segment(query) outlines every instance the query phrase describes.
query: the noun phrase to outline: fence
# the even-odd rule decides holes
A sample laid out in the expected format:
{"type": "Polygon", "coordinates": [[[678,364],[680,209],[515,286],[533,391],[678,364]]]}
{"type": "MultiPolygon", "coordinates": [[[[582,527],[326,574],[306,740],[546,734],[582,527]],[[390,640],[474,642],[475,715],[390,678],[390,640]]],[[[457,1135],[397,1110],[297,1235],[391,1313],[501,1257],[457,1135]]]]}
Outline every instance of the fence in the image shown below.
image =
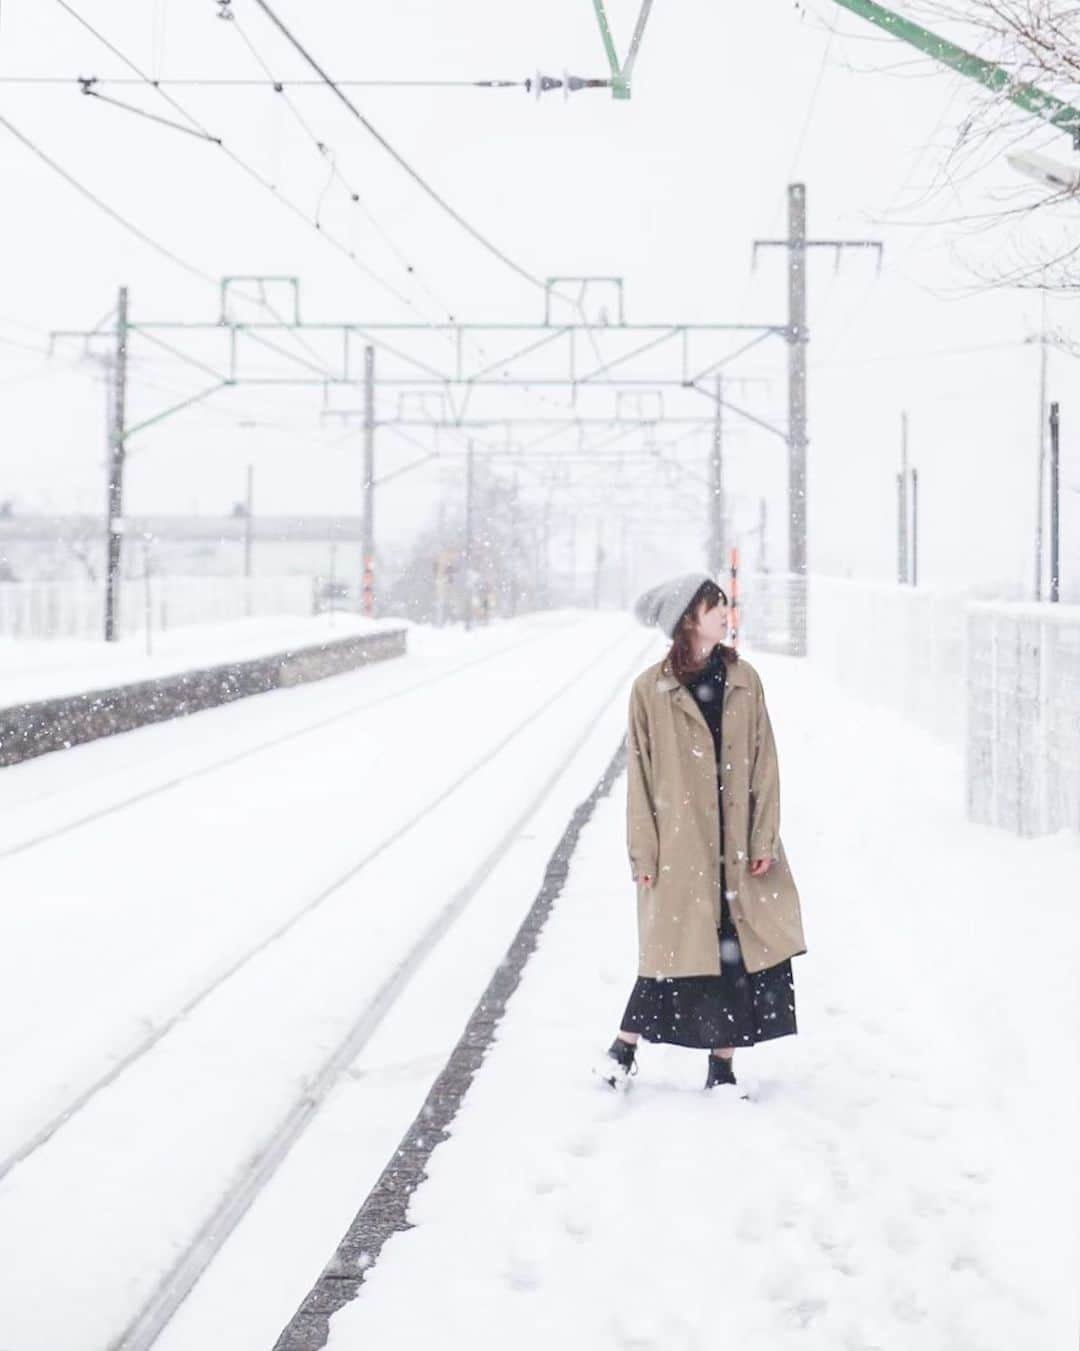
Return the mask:
{"type": "MultiPolygon", "coordinates": [[[[963,594],[813,576],[809,592],[809,654],[838,685],[862,699],[894,710],[965,755],[968,817],[974,822],[1006,828],[1023,835],[1038,835],[1066,828],[1080,829],[1080,607],[975,602],[963,594]]],[[[743,632],[752,636],[754,620],[748,600],[743,632]]]]}
{"type": "Polygon", "coordinates": [[[975,822],[1008,828],[1022,835],[1038,835],[1066,828],[1080,829],[1080,606],[973,604],[967,616],[968,691],[967,772],[969,818],[975,822]]]}
{"type": "MultiPolygon", "coordinates": [[[[207,624],[254,616],[307,615],[313,610],[313,584],[309,577],[243,578],[160,576],[122,582],[119,597],[119,635],[130,636],[145,632],[148,626],[154,632],[195,624],[207,624]]],[[[101,583],[58,581],[0,583],[0,637],[23,639],[76,638],[98,639],[103,635],[104,589],[101,583]]]]}
{"type": "Polygon", "coordinates": [[[852,581],[814,575],[810,585],[809,656],[823,665],[836,683],[862,699],[894,709],[936,737],[960,749],[964,743],[965,709],[965,618],[969,601],[964,593],[852,581]]]}
{"type": "Polygon", "coordinates": [[[804,628],[807,600],[807,578],[795,574],[750,572],[739,574],[739,611],[740,639],[758,650],[788,654],[797,653],[798,635],[804,628]]]}

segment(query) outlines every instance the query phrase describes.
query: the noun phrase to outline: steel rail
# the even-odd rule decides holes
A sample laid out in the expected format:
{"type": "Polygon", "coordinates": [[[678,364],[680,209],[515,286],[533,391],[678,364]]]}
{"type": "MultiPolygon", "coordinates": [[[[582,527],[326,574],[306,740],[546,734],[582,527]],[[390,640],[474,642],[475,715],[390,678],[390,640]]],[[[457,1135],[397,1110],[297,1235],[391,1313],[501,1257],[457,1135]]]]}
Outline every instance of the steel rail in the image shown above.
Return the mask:
{"type": "MultiPolygon", "coordinates": [[[[19,841],[0,850],[0,862],[134,805],[191,781],[230,767],[244,760],[395,700],[422,688],[439,683],[473,667],[539,640],[545,634],[536,634],[490,653],[458,664],[434,677],[401,687],[386,695],[364,701],[223,758],[163,781],[156,785],[67,822],[54,829],[19,841]]],[[[0,1178],[5,1170],[4,1164],[0,1163],[0,1178]]]]}
{"type": "MultiPolygon", "coordinates": [[[[107,1351],[149,1351],[274,1174],[347,1068],[352,1064],[408,987],[425,959],[437,946],[547,798],[570,762],[595,731],[597,713],[591,712],[568,751],[462,887],[452,895],[369,1000],[346,1035],[260,1147],[239,1179],[231,1186],[122,1333],[108,1344],[107,1351]]],[[[610,655],[606,652],[594,657],[468,771],[459,784],[497,757],[518,735],[610,655]]],[[[599,707],[604,708],[615,698],[643,657],[655,647],[653,637],[646,644],[636,643],[633,660],[621,671],[616,686],[606,691],[599,707]]],[[[321,896],[320,901],[345,884],[366,864],[366,859],[337,881],[321,896]]],[[[430,804],[417,819],[423,819],[448,792],[430,804]]]]}

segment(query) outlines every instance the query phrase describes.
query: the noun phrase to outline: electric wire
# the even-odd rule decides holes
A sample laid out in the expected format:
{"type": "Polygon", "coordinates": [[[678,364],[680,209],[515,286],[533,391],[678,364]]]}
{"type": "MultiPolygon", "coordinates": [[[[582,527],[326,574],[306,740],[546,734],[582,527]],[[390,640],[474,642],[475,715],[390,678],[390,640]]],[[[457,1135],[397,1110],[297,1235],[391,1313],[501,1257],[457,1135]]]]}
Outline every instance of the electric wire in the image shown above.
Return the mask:
{"type": "Polygon", "coordinates": [[[822,52],[820,64],[805,113],[802,125],[789,170],[789,182],[794,180],[809,134],[817,108],[817,104],[827,70],[832,47],[839,27],[839,15],[836,24],[829,26],[829,35],[822,52]]]}
{"type": "Polygon", "coordinates": [[[240,22],[233,15],[232,26],[253,59],[266,75],[271,86],[279,94],[295,120],[322,156],[330,161],[332,178],[340,183],[352,202],[356,205],[383,242],[409,274],[446,316],[453,323],[454,315],[446,303],[425,280],[417,275],[415,266],[404,254],[391,235],[379,222],[357,189],[339,169],[334,151],[315,131],[286,91],[284,83],[278,80],[240,22]]]}
{"type": "MultiPolygon", "coordinates": [[[[64,10],[130,69],[142,83],[154,89],[199,132],[222,149],[232,161],[325,237],[367,275],[390,292],[409,309],[417,313],[415,305],[370,268],[360,262],[355,253],[324,230],[319,221],[313,221],[271,183],[227,147],[221,139],[213,136],[186,108],[161,88],[159,83],[148,76],[113,43],[86,20],[65,0],[56,0],[64,10]]],[[[514,271],[547,293],[545,284],[517,264],[465,220],[407,163],[343,94],[262,0],[256,1],[319,75],[320,81],[333,91],[349,110],[414,180],[473,237],[514,271]]],[[[580,299],[570,301],[584,319],[583,303],[580,299]]],[[[588,336],[599,358],[600,354],[595,337],[590,328],[588,336]]],[[[540,393],[540,400],[550,406],[554,401],[540,393]]],[[[272,307],[264,300],[268,309],[274,314],[272,307]]]]}
{"type": "MultiPolygon", "coordinates": [[[[248,88],[271,89],[275,92],[288,88],[328,89],[325,82],[319,79],[262,80],[238,77],[195,77],[159,78],[151,76],[150,81],[155,88],[181,87],[190,88],[248,88]]],[[[345,80],[335,82],[342,88],[493,88],[497,89],[526,88],[529,82],[525,80],[345,80]]],[[[31,86],[64,86],[82,83],[82,77],[72,76],[0,75],[0,84],[31,86]]],[[[94,78],[93,83],[119,87],[134,87],[142,84],[143,80],[108,76],[94,78]]]]}
{"type": "MultiPolygon", "coordinates": [[[[380,285],[414,313],[420,313],[410,300],[368,266],[360,262],[355,253],[326,231],[317,219],[313,221],[272,184],[225,145],[222,138],[215,136],[179,102],[158,88],[162,97],[189,123],[193,133],[217,145],[237,166],[271,192],[290,209],[347,256],[362,272],[380,285]]],[[[99,42],[138,76],[139,83],[156,89],[156,83],[102,33],[92,25],[66,0],[57,0],[63,9],[99,42]]],[[[322,373],[331,379],[333,374],[326,366],[324,359],[303,336],[291,329],[266,296],[264,284],[260,283],[258,297],[245,297],[268,311],[276,321],[288,329],[290,338],[319,364],[322,373]]],[[[105,99],[120,107],[126,107],[130,111],[143,112],[112,100],[105,99]]],[[[93,92],[83,81],[84,92],[93,92]]]]}
{"type": "Polygon", "coordinates": [[[541,279],[514,260],[464,217],[407,161],[358,108],[284,23],[265,0],[253,0],[302,58],[335,94],[348,111],[427,195],[483,248],[519,277],[546,293],[547,288],[541,279]]]}
{"type": "Polygon", "coordinates": [[[158,84],[101,32],[91,24],[66,0],[55,0],[66,12],[140,79],[142,83],[154,90],[192,126],[218,145],[219,149],[243,172],[270,193],[292,213],[315,231],[354,264],[356,268],[407,308],[416,313],[416,308],[410,299],[359,258],[356,252],[327,231],[263,175],[229,147],[222,139],[215,136],[177,100],[158,84]]]}
{"type": "MultiPolygon", "coordinates": [[[[188,121],[196,132],[217,145],[240,167],[264,186],[351,259],[363,272],[381,285],[411,311],[426,322],[430,321],[409,298],[385,281],[373,269],[359,261],[354,252],[338,241],[324,229],[317,215],[312,221],[273,185],[226,146],[221,138],[214,135],[180,103],[169,95],[103,34],[80,15],[67,0],[57,0],[63,9],[137,76],[139,83],[156,89],[167,102],[188,121]]],[[[328,149],[300,113],[291,99],[286,101],[306,132],[323,154],[328,149]]],[[[255,49],[253,44],[232,16],[232,20],[252,55],[273,81],[273,76],[255,49]]],[[[359,205],[373,225],[389,243],[389,238],[362,202],[358,193],[348,185],[351,199],[359,205]]],[[[454,323],[454,316],[444,302],[422,278],[415,278],[454,323]]],[[[293,338],[321,362],[321,358],[299,335],[292,333],[293,338]]],[[[260,301],[279,322],[284,322],[265,298],[260,301]]],[[[415,269],[399,252],[398,256],[408,272],[415,277],[415,269]]],[[[474,346],[486,360],[486,352],[472,339],[474,346]]],[[[540,396],[546,404],[552,402],[544,396],[540,396]]],[[[447,341],[453,341],[447,334],[447,341]]]]}
{"type": "Polygon", "coordinates": [[[153,251],[187,273],[215,286],[216,279],[153,238],[116,210],[78,180],[0,113],[0,124],[35,156],[102,212],[153,251]]]}
{"type": "Polygon", "coordinates": [[[158,124],[197,138],[206,140],[220,146],[221,139],[193,127],[186,127],[133,105],[100,93],[93,86],[94,82],[88,81],[82,82],[83,94],[158,124]]]}
{"type": "MultiPolygon", "coordinates": [[[[258,172],[239,157],[219,138],[213,137],[206,127],[103,34],[78,13],[67,0],[57,0],[63,9],[135,74],[140,82],[154,89],[194,127],[219,146],[233,162],[348,257],[358,269],[394,296],[397,300],[426,321],[430,322],[410,300],[367,265],[362,263],[354,252],[326,231],[258,172]]],[[[261,0],[255,0],[320,76],[319,83],[326,84],[406,171],[467,231],[511,268],[547,294],[547,287],[540,279],[522,269],[459,215],[394,149],[342,93],[336,85],[261,0]]],[[[603,360],[596,336],[589,326],[586,334],[598,358],[603,360]]],[[[548,406],[563,406],[539,392],[535,397],[548,406]]],[[[581,318],[586,319],[581,299],[570,301],[581,318]]],[[[230,22],[236,22],[235,15],[229,13],[230,22]]]]}

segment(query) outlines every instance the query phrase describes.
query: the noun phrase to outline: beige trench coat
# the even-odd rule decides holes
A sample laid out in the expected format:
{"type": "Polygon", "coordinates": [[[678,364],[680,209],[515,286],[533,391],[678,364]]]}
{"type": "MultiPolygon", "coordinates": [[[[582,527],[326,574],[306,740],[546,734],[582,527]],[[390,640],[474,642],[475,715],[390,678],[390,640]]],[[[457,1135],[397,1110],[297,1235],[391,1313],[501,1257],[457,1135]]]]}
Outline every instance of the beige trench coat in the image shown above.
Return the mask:
{"type": "Polygon", "coordinates": [[[718,932],[721,899],[720,814],[723,810],[724,866],[728,902],[748,972],[759,971],[805,951],[799,897],[779,836],[779,776],[775,744],[758,673],[741,657],[727,667],[722,716],[722,794],[718,794],[715,745],[708,725],[689,691],[672,674],[666,659],[639,675],[631,691],[628,736],[628,845],[633,877],[647,874],[656,880],[650,888],[638,884],[639,975],[659,978],[720,974],[718,932]],[[776,861],[763,877],[751,877],[750,860],[766,856],[776,861]]]}

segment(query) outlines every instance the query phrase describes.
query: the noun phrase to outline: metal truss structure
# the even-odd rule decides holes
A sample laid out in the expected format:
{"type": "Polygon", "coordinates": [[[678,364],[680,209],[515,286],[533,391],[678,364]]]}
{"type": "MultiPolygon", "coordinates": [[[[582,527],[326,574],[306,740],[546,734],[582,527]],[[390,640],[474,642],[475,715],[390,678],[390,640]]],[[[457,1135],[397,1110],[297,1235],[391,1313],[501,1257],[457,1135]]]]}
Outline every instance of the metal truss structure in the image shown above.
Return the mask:
{"type": "MultiPolygon", "coordinates": [[[[681,474],[706,487],[710,562],[720,558],[723,523],[722,439],[727,413],[784,442],[788,449],[788,571],[801,578],[806,573],[806,352],[809,335],[806,313],[806,256],[810,249],[881,249],[876,241],[807,239],[805,186],[789,185],[789,238],[759,242],[754,248],[782,246],[788,253],[789,311],[787,323],[628,322],[621,277],[552,277],[545,283],[543,318],[533,322],[456,322],[309,321],[302,316],[300,283],[296,277],[230,276],[221,281],[218,313],[203,320],[133,318],[126,288],[121,289],[113,327],[54,333],[54,341],[77,338],[87,346],[109,342],[112,383],[107,524],[106,638],[114,637],[123,519],[123,478],[127,441],[162,421],[235,386],[317,389],[322,417],[361,423],[364,449],[364,609],[374,612],[375,487],[440,457],[481,454],[527,465],[611,464],[620,474],[634,464],[655,466],[667,487],[681,474]],[[127,422],[128,352],[136,338],[171,355],[207,382],[189,396],[131,425],[127,422]],[[781,426],[731,398],[728,366],[775,337],[785,341],[788,357],[788,414],[781,426]],[[389,430],[421,450],[420,458],[376,478],[375,449],[379,429],[389,430]],[[685,442],[710,434],[708,472],[697,474],[679,458],[685,442]]],[[[805,652],[805,611],[793,622],[792,651],[805,652]]]]}

